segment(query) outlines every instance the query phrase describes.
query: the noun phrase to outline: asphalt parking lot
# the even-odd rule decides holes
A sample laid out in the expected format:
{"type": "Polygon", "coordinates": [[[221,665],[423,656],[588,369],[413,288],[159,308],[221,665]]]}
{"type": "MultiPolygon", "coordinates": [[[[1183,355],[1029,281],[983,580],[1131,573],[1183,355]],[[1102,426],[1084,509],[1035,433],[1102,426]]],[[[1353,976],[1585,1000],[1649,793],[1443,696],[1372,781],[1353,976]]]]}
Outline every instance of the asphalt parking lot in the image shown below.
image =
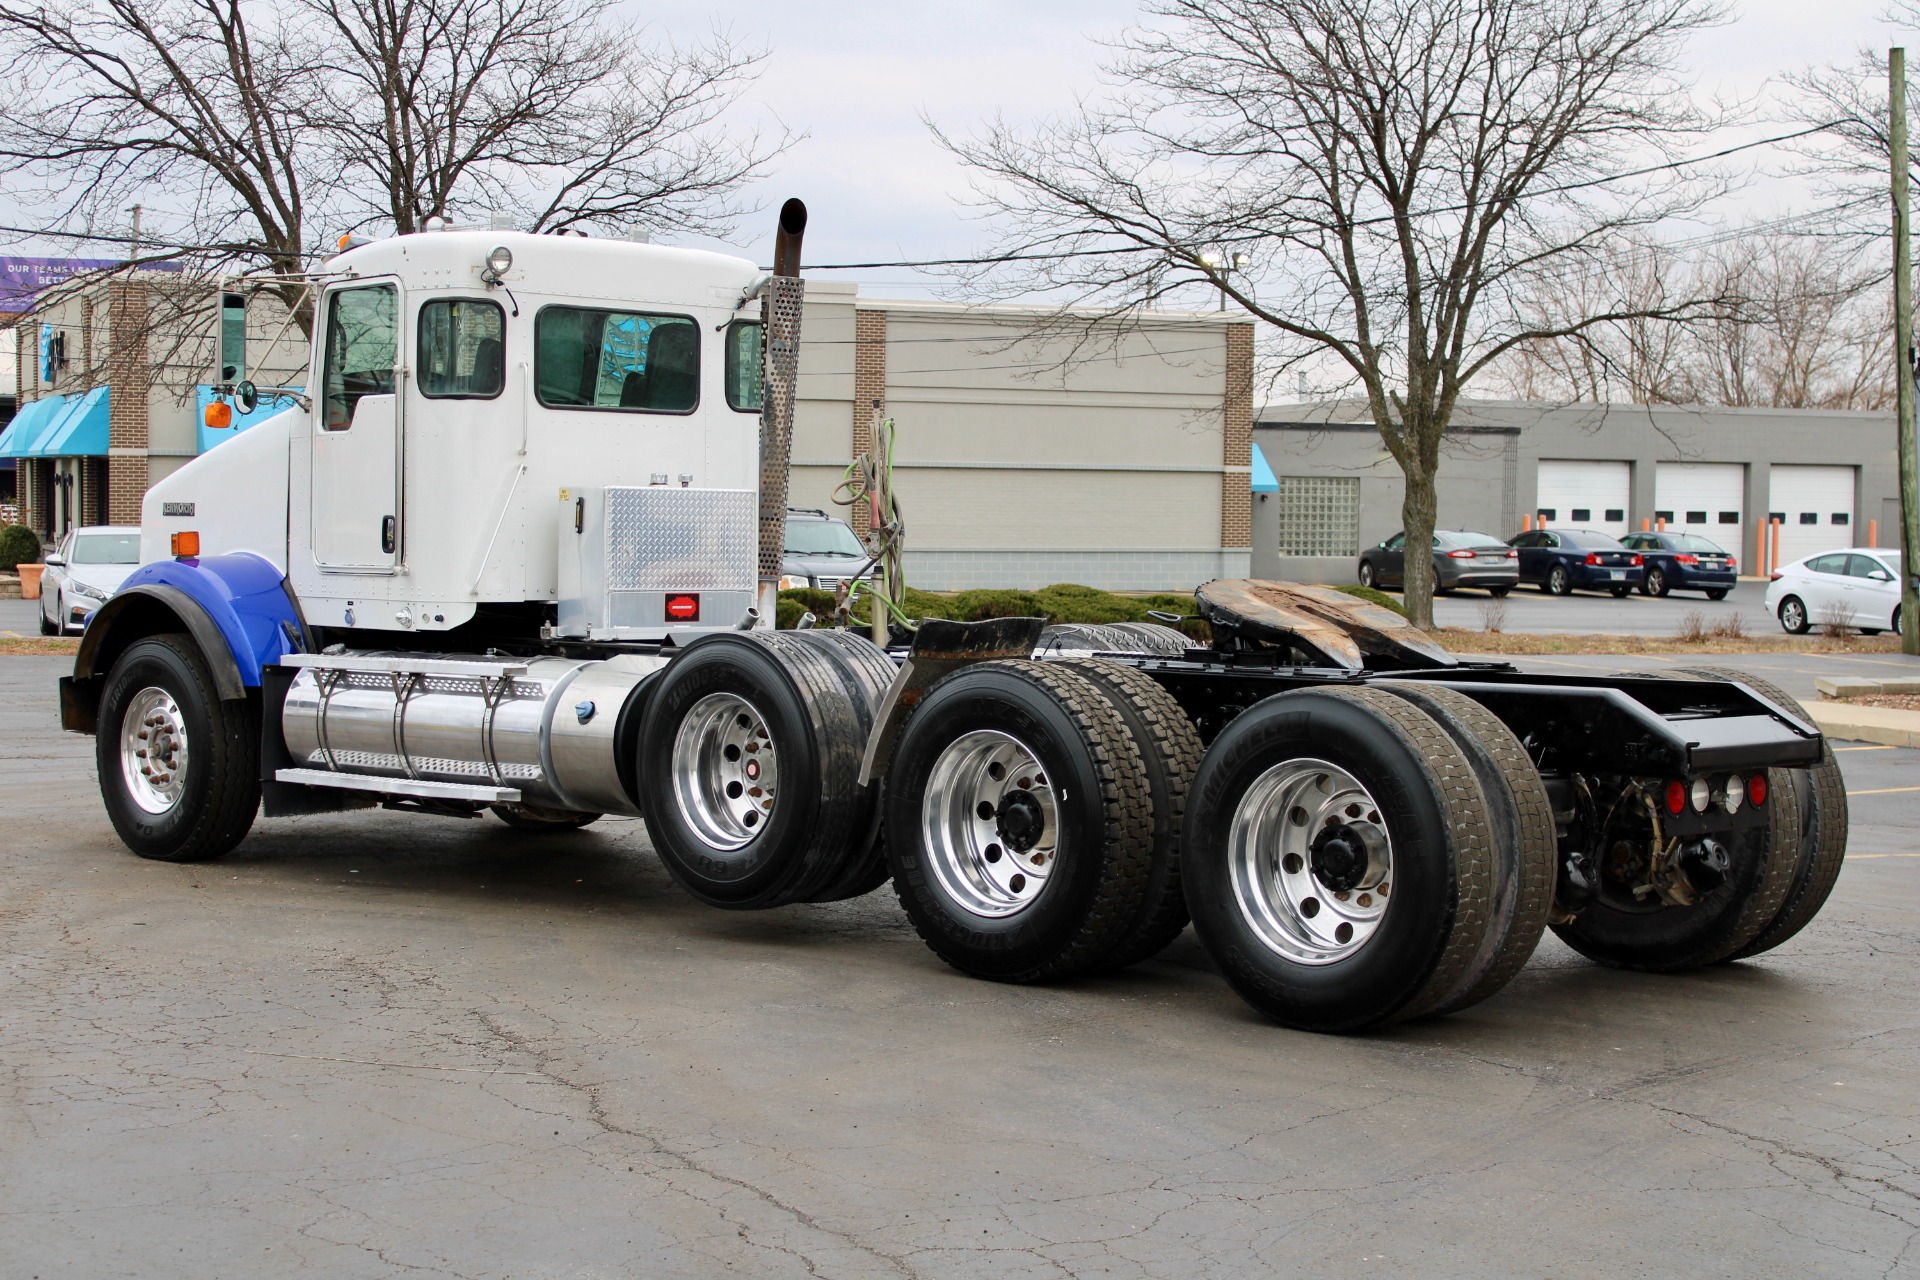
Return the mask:
{"type": "MultiPolygon", "coordinates": [[[[1645,635],[1666,637],[1675,636],[1687,614],[1699,612],[1709,624],[1737,613],[1749,635],[1776,634],[1780,624],[1764,609],[1765,581],[1741,581],[1724,601],[1710,601],[1701,592],[1674,592],[1660,599],[1633,592],[1618,600],[1606,593],[1577,592],[1565,597],[1552,597],[1531,586],[1518,586],[1501,602],[1505,607],[1501,630],[1517,633],[1645,635]]],[[[1486,609],[1491,599],[1484,590],[1464,589],[1435,599],[1435,620],[1439,625],[1477,630],[1486,626],[1486,609]]]]}
{"type": "Polygon", "coordinates": [[[116,845],[94,790],[90,740],[55,732],[52,684],[65,659],[0,658],[0,752],[6,763],[0,867],[0,1275],[30,1276],[970,1276],[1419,1275],[1588,1277],[1920,1274],[1920,1003],[1920,751],[1861,748],[1840,755],[1854,796],[1851,860],[1823,917],[1765,960],[1665,979],[1600,970],[1549,940],[1511,988],[1468,1014],[1348,1040],[1285,1032],[1257,1020],[1214,976],[1191,937],[1124,976],[1038,988],[961,979],[920,946],[887,891],[852,903],[736,915],[699,908],[670,885],[635,821],[534,838],[493,823],[377,813],[263,822],[227,861],[193,867],[140,862],[116,845]]]}

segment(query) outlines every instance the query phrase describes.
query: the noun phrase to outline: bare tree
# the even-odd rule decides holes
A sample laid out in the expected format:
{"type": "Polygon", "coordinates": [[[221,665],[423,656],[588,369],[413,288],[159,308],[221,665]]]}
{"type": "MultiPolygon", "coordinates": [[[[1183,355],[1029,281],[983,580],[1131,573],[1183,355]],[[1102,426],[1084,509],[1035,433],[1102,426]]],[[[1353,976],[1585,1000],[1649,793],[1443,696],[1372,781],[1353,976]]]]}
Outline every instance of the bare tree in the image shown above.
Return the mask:
{"type": "MultiPolygon", "coordinates": [[[[1719,17],[1708,0],[1152,0],[1147,11],[1163,23],[1122,37],[1111,69],[1123,86],[1107,100],[1028,133],[998,121],[972,140],[941,139],[980,175],[983,205],[1009,228],[1004,253],[1038,259],[1015,268],[1019,283],[1136,306],[1169,298],[1199,282],[1219,290],[1267,325],[1283,361],[1331,355],[1363,393],[1378,431],[1405,476],[1404,527],[1415,546],[1432,537],[1439,447],[1464,387],[1519,344],[1632,318],[1677,319],[1700,311],[1698,299],[1608,300],[1595,312],[1541,325],[1522,306],[1536,281],[1592,263],[1623,234],[1696,207],[1713,186],[1656,165],[1702,120],[1675,68],[1684,41],[1719,17]],[[1237,251],[1251,258],[1242,271],[1229,268],[1237,251]]],[[[1431,624],[1432,568],[1410,556],[1406,601],[1417,625],[1431,624]]]]}
{"type": "Polygon", "coordinates": [[[377,217],[399,232],[414,232],[429,215],[459,218],[490,212],[509,213],[530,230],[562,230],[584,225],[617,229],[716,231],[739,212],[732,197],[778,151],[757,134],[733,136],[715,123],[757,72],[760,59],[717,34],[705,45],[648,44],[636,26],[618,19],[612,0],[297,0],[333,39],[332,92],[315,116],[346,186],[377,217]]]}

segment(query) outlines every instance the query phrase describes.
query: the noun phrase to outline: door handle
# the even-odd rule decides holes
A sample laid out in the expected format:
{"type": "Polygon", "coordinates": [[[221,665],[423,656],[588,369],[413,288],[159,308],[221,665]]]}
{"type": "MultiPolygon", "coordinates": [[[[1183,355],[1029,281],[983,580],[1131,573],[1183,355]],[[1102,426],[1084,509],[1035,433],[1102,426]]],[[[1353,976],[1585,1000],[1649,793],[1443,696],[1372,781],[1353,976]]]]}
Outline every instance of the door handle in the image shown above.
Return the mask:
{"type": "Polygon", "coordinates": [[[383,517],[381,529],[381,543],[383,552],[390,554],[395,551],[397,526],[396,518],[391,515],[383,517]]]}

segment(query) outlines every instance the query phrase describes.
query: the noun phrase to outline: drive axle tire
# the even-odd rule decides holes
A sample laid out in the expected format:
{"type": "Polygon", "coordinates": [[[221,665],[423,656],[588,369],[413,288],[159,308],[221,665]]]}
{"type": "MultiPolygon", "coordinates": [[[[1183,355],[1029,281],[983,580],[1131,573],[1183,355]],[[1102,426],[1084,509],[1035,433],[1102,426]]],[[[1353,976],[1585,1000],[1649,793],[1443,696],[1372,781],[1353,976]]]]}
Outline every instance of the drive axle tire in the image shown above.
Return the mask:
{"type": "MultiPolygon", "coordinates": [[[[1848,838],[1849,820],[1845,783],[1830,744],[1823,741],[1822,760],[1812,768],[1777,771],[1791,777],[1800,809],[1800,838],[1795,874],[1779,912],[1728,959],[1737,960],[1764,953],[1793,937],[1817,915],[1830,894],[1843,867],[1848,838]]],[[[1675,671],[1669,674],[1740,681],[1803,720],[1810,720],[1800,703],[1770,682],[1730,669],[1708,667],[1675,671]]]]}
{"type": "Polygon", "coordinates": [[[221,701],[204,658],[188,636],[166,633],[131,644],[114,663],[101,698],[95,735],[98,774],[107,813],[122,841],[139,857],[176,862],[206,861],[226,854],[244,838],[260,808],[258,706],[250,701],[221,701]]]}
{"type": "Polygon", "coordinates": [[[536,805],[521,804],[517,805],[492,805],[489,810],[503,823],[516,830],[537,833],[548,833],[582,829],[605,816],[599,813],[547,808],[536,805]]]}
{"type": "Polygon", "coordinates": [[[1434,1010],[1462,987],[1484,943],[1489,921],[1494,834],[1473,765],[1448,732],[1412,702],[1378,688],[1315,688],[1272,696],[1237,716],[1214,741],[1196,777],[1189,801],[1182,871],[1196,930],[1225,979],[1249,1004],[1284,1025],[1321,1032],[1357,1032],[1434,1010]]]}
{"type": "Polygon", "coordinates": [[[675,881],[709,906],[759,910],[804,900],[841,876],[870,827],[871,796],[857,784],[862,746],[858,717],[836,663],[811,643],[788,643],[793,631],[715,634],[695,641],[658,675],[639,729],[637,778],[644,819],[655,850],[675,881]]]}
{"type": "MultiPolygon", "coordinates": [[[[862,754],[889,687],[899,669],[881,647],[854,631],[831,628],[784,633],[788,644],[812,645],[827,655],[838,667],[844,688],[855,713],[858,734],[857,750],[862,754]]],[[[863,824],[839,874],[807,896],[814,903],[838,901],[866,895],[886,884],[891,874],[886,857],[877,789],[885,784],[875,782],[876,794],[864,796],[863,824]]]]}
{"type": "Polygon", "coordinates": [[[1177,701],[1159,684],[1135,668],[1099,659],[1068,659],[1055,663],[1086,677],[1101,688],[1111,705],[1118,710],[1142,755],[1146,771],[1154,834],[1152,863],[1140,912],[1130,931],[1098,967],[1117,970],[1155,956],[1180,936],[1190,921],[1180,874],[1180,848],[1188,789],[1205,751],[1198,734],[1177,701]]]}
{"type": "Polygon", "coordinates": [[[1442,996],[1431,1011],[1440,1015],[1476,1005],[1501,989],[1525,966],[1546,930],[1556,879],[1557,839],[1550,798],[1534,764],[1519,739],[1490,710],[1460,691],[1413,682],[1382,682],[1381,687],[1416,704],[1447,732],[1471,762],[1487,802],[1493,837],[1489,923],[1485,938],[1455,988],[1442,996]]]}
{"type": "Polygon", "coordinates": [[[886,806],[887,843],[896,893],[915,929],[936,954],[961,972],[992,980],[1026,982],[1066,977],[1096,968],[1135,934],[1154,868],[1155,835],[1148,768],[1122,714],[1091,679],[1058,663],[1012,660],[973,664],[931,689],[902,732],[889,773],[886,806]]]}

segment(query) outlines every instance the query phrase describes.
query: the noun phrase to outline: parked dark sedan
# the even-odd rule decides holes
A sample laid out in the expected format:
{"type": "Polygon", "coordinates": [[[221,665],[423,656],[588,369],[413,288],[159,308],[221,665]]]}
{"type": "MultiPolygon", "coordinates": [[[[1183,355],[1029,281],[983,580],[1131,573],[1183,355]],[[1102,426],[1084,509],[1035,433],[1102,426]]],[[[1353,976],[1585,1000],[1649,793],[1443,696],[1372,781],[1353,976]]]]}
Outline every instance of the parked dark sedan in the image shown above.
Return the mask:
{"type": "Polygon", "coordinates": [[[1548,594],[1565,595],[1577,589],[1607,591],[1619,599],[1639,585],[1644,574],[1642,556],[1627,549],[1620,541],[1605,532],[1583,529],[1551,529],[1523,532],[1509,541],[1519,554],[1519,581],[1535,583],[1548,594]]]}
{"type": "Polygon", "coordinates": [[[1691,534],[1667,532],[1632,533],[1622,541],[1627,548],[1640,553],[1646,566],[1640,589],[1643,594],[1664,598],[1671,590],[1702,590],[1710,600],[1723,600],[1737,583],[1737,561],[1733,555],[1708,539],[1691,534]]]}
{"type": "MultiPolygon", "coordinates": [[[[1496,597],[1505,596],[1517,582],[1516,553],[1504,543],[1484,533],[1441,530],[1435,532],[1433,556],[1436,590],[1446,592],[1461,587],[1483,587],[1496,597]]],[[[1358,574],[1360,582],[1367,587],[1400,587],[1404,586],[1405,536],[1402,531],[1360,554],[1358,574]]]]}

